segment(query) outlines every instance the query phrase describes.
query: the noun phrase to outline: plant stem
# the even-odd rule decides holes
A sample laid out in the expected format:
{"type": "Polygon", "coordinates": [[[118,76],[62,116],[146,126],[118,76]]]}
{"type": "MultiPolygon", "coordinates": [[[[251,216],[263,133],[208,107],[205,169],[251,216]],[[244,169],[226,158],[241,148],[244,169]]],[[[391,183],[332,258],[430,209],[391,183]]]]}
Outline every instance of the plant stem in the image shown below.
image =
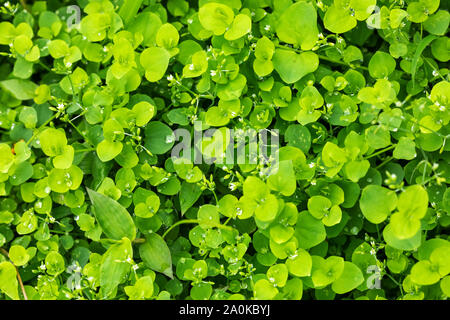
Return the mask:
{"type": "MultiPolygon", "coordinates": [[[[68,119],[67,121],[69,122],[69,123],[85,140],[87,142],[93,146],[93,145],[84,133],[82,132],[81,131],[78,127],[74,125],[72,121],[68,119]]],[[[95,151],[95,148],[94,149],[95,151]]]]}
{"type": "MultiPolygon", "coordinates": [[[[364,66],[353,66],[341,61],[330,58],[324,55],[318,54],[316,53],[319,59],[333,63],[345,66],[356,69],[360,69],[363,70],[368,71],[368,68],[364,66]]],[[[300,53],[303,51],[297,49],[282,45],[276,45],[276,47],[293,51],[300,53]]]]}
{"type": "Polygon", "coordinates": [[[21,288],[21,290],[25,300],[29,300],[28,299],[24,285],[20,276],[20,274],[18,268],[11,260],[8,253],[4,248],[0,248],[0,253],[7,257],[14,266],[16,270],[18,281],[21,288]]]}
{"type": "Polygon", "coordinates": [[[30,10],[29,10],[25,0],[20,0],[20,3],[25,11],[30,12],[30,10]]]}
{"type": "Polygon", "coordinates": [[[184,219],[186,220],[181,220],[172,225],[169,229],[166,230],[162,236],[162,238],[165,238],[168,233],[176,227],[182,224],[202,224],[207,225],[211,227],[216,227],[220,229],[228,230],[232,230],[232,228],[228,226],[223,225],[214,223],[211,223],[207,221],[202,221],[195,219],[184,219]]]}
{"type": "Polygon", "coordinates": [[[364,158],[364,159],[368,159],[383,153],[392,149],[395,148],[395,145],[391,145],[391,146],[385,148],[369,155],[365,157],[364,158]]]}
{"type": "Polygon", "coordinates": [[[393,159],[393,157],[389,156],[391,157],[387,157],[382,163],[378,165],[375,169],[378,169],[383,166],[387,163],[393,159]]]}
{"type": "Polygon", "coordinates": [[[76,153],[85,152],[89,152],[94,151],[97,149],[95,148],[87,148],[85,149],[80,149],[73,151],[76,153]]]}
{"type": "Polygon", "coordinates": [[[40,129],[44,127],[53,120],[61,113],[58,111],[44,123],[40,126],[38,127],[40,128],[35,129],[35,131],[31,138],[26,142],[27,147],[31,141],[33,141],[40,132],[40,129]]]}
{"type": "Polygon", "coordinates": [[[402,297],[404,294],[402,289],[402,285],[396,280],[395,279],[395,278],[388,273],[385,273],[385,275],[386,275],[399,287],[402,297]]]}
{"type": "Polygon", "coordinates": [[[51,72],[52,70],[50,68],[40,61],[39,60],[38,65],[39,65],[45,69],[46,71],[51,72]]]}
{"type": "Polygon", "coordinates": [[[215,189],[210,189],[214,196],[216,203],[216,205],[218,205],[218,201],[219,203],[218,198],[214,190],[215,189]]]}

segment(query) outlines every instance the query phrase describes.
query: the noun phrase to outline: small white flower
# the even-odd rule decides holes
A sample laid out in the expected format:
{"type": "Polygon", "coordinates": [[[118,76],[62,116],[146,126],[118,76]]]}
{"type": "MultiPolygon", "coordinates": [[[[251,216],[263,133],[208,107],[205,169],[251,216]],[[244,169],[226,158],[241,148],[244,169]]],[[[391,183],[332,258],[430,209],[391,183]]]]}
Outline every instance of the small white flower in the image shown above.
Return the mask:
{"type": "Polygon", "coordinates": [[[192,24],[193,22],[193,20],[192,19],[188,19],[187,22],[188,24],[192,24]]]}
{"type": "Polygon", "coordinates": [[[271,25],[265,25],[264,30],[269,31],[271,27],[269,26],[271,25]]]}
{"type": "Polygon", "coordinates": [[[167,80],[169,81],[173,81],[174,79],[173,75],[171,74],[167,76],[167,80]]]}
{"type": "Polygon", "coordinates": [[[218,73],[214,70],[211,70],[210,73],[211,76],[214,76],[218,73]]]}
{"type": "Polygon", "coordinates": [[[433,70],[432,73],[433,76],[437,77],[439,74],[440,73],[436,70],[433,70]]]}

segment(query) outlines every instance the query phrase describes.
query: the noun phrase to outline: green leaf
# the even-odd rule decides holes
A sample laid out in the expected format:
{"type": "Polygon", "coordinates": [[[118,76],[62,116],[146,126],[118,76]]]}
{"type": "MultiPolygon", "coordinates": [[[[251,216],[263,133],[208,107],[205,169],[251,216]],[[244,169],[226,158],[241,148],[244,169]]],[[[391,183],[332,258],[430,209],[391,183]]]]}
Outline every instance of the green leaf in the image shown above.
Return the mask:
{"type": "Polygon", "coordinates": [[[277,264],[272,266],[268,269],[266,274],[269,281],[278,287],[284,287],[288,278],[288,269],[285,264],[277,264]]]}
{"type": "Polygon", "coordinates": [[[207,71],[208,65],[207,55],[205,51],[201,50],[194,53],[191,58],[191,63],[186,65],[183,69],[183,76],[187,78],[192,78],[197,77],[201,75],[207,71]]]}
{"type": "Polygon", "coordinates": [[[440,276],[437,270],[431,262],[426,260],[424,261],[419,261],[412,267],[411,272],[411,280],[415,283],[419,285],[431,285],[439,281],[441,277],[440,276]]]}
{"type": "Polygon", "coordinates": [[[87,188],[88,195],[92,203],[92,208],[97,221],[107,237],[111,239],[120,240],[124,237],[128,237],[131,241],[135,239],[136,233],[136,229],[133,220],[127,210],[119,203],[109,197],[87,188]]]}
{"type": "Polygon", "coordinates": [[[371,223],[378,224],[386,220],[389,215],[397,206],[397,197],[394,191],[385,188],[380,186],[374,185],[368,185],[362,190],[361,198],[359,202],[361,210],[366,219],[370,221],[371,223]]]}
{"type": "Polygon", "coordinates": [[[135,17],[143,1],[144,0],[124,0],[118,12],[118,13],[122,19],[125,25],[128,25],[135,17]]]}
{"type": "Polygon", "coordinates": [[[345,263],[343,257],[333,256],[329,256],[326,260],[318,256],[312,256],[312,268],[311,277],[314,287],[323,287],[337,280],[341,276],[343,272],[345,267],[345,263]]]}
{"type": "Polygon", "coordinates": [[[5,261],[0,263],[0,290],[9,297],[14,300],[19,300],[18,287],[18,282],[17,278],[16,269],[12,263],[5,261]]]}
{"type": "Polygon", "coordinates": [[[203,228],[203,229],[207,229],[220,224],[220,218],[219,211],[217,207],[209,204],[207,204],[200,207],[197,214],[199,222],[199,226],[203,228]]]}
{"type": "Polygon", "coordinates": [[[5,80],[0,82],[0,86],[6,91],[12,94],[16,99],[21,100],[28,100],[33,99],[35,95],[34,93],[38,86],[30,80],[16,79],[5,80]]]}
{"type": "Polygon", "coordinates": [[[133,257],[133,251],[130,239],[125,237],[116,243],[110,246],[109,248],[103,256],[101,261],[100,272],[100,282],[102,298],[104,299],[113,297],[112,295],[121,282],[123,281],[132,268],[130,262],[133,257]]]}
{"type": "Polygon", "coordinates": [[[308,249],[317,245],[324,241],[326,237],[326,232],[323,223],[315,218],[309,213],[306,211],[300,212],[298,217],[295,231],[295,235],[299,243],[299,247],[304,249],[308,249]]]}
{"type": "Polygon", "coordinates": [[[275,69],[279,74],[282,80],[287,83],[290,84],[298,81],[302,78],[309,73],[313,72],[317,69],[319,64],[319,60],[316,54],[311,52],[305,52],[298,54],[292,51],[281,49],[276,49],[273,58],[273,64],[275,69]]]}
{"type": "Polygon", "coordinates": [[[345,10],[341,8],[334,4],[328,8],[323,19],[325,28],[329,30],[334,33],[344,33],[356,27],[358,21],[351,15],[350,10],[345,10]]]}
{"type": "Polygon", "coordinates": [[[388,224],[383,231],[383,237],[386,243],[390,246],[400,250],[413,250],[419,248],[421,244],[422,240],[422,234],[420,230],[413,236],[411,238],[405,239],[401,239],[396,236],[393,232],[392,229],[392,225],[388,224]]]}
{"type": "Polygon", "coordinates": [[[59,253],[55,251],[50,251],[47,255],[45,259],[45,264],[47,273],[51,275],[56,276],[60,274],[65,271],[65,264],[63,256],[59,253]]]}
{"type": "Polygon", "coordinates": [[[381,51],[377,51],[372,57],[369,62],[368,69],[369,67],[369,72],[372,77],[376,79],[381,79],[387,77],[395,70],[396,64],[395,60],[391,56],[390,54],[381,51]]]}
{"type": "Polygon", "coordinates": [[[374,148],[375,149],[379,149],[384,148],[390,145],[391,143],[389,130],[380,125],[378,126],[372,126],[367,129],[366,129],[365,133],[366,139],[370,147],[374,148]]]}
{"type": "Polygon", "coordinates": [[[364,281],[364,277],[360,269],[354,264],[345,260],[344,265],[344,269],[342,273],[332,284],[332,289],[335,293],[339,294],[343,294],[351,291],[359,286],[364,281]]]}
{"type": "Polygon", "coordinates": [[[414,185],[406,188],[406,190],[400,195],[397,207],[399,211],[391,217],[391,228],[396,237],[400,239],[406,239],[410,238],[420,230],[421,225],[420,221],[426,214],[428,206],[428,193],[419,185],[414,185]]]}
{"type": "Polygon", "coordinates": [[[312,259],[308,251],[302,249],[298,249],[296,255],[289,257],[286,261],[286,265],[289,271],[289,273],[297,277],[305,277],[311,275],[312,263],[312,259]]]}
{"type": "Polygon", "coordinates": [[[156,36],[156,44],[160,47],[162,47],[166,49],[170,49],[177,46],[178,45],[179,37],[178,31],[173,25],[169,23],[164,23],[159,29],[156,36]]]}
{"type": "Polygon", "coordinates": [[[139,246],[139,251],[140,255],[146,266],[155,271],[162,273],[171,278],[173,278],[171,253],[166,243],[162,237],[155,233],[150,233],[146,238],[146,242],[139,246]]]}
{"type": "Polygon", "coordinates": [[[267,180],[267,184],[269,188],[278,192],[285,196],[290,196],[295,192],[296,188],[296,183],[295,174],[292,162],[293,161],[287,160],[278,162],[276,171],[269,176],[267,180]]]}
{"type": "Polygon", "coordinates": [[[437,38],[437,36],[433,35],[428,35],[420,41],[417,47],[412,60],[411,65],[411,69],[410,67],[411,72],[412,82],[414,86],[415,81],[415,77],[417,69],[417,65],[420,57],[421,57],[422,53],[425,49],[431,42],[437,38]]]}
{"type": "Polygon", "coordinates": [[[437,35],[444,35],[448,29],[448,28],[450,21],[450,13],[447,11],[443,10],[439,10],[439,11],[429,17],[423,24],[425,30],[432,34],[437,35]]]}
{"type": "Polygon", "coordinates": [[[10,147],[5,143],[0,143],[0,154],[2,154],[2,156],[0,159],[0,172],[3,173],[7,173],[9,169],[14,163],[14,155],[10,147]]]}
{"type": "Polygon", "coordinates": [[[181,186],[180,194],[179,198],[181,210],[182,215],[184,215],[189,208],[198,200],[202,193],[202,191],[199,186],[195,183],[191,183],[183,182],[181,186]]]}
{"type": "Polygon", "coordinates": [[[51,156],[57,156],[61,155],[65,153],[65,148],[67,145],[67,139],[64,130],[59,130],[52,128],[47,128],[39,134],[39,139],[42,150],[46,155],[51,156]]]}
{"type": "Polygon", "coordinates": [[[393,153],[393,157],[397,159],[401,159],[410,160],[414,159],[417,155],[415,142],[411,139],[405,137],[401,137],[398,142],[394,149],[393,153]]]}
{"type": "Polygon", "coordinates": [[[140,126],[145,126],[153,117],[156,113],[156,107],[152,104],[146,101],[141,101],[133,106],[132,110],[135,112],[136,116],[136,125],[142,127],[140,126]]]}
{"type": "Polygon", "coordinates": [[[156,154],[163,154],[170,150],[173,146],[175,142],[175,137],[173,131],[168,126],[163,123],[159,121],[155,121],[150,123],[146,126],[145,133],[145,146],[151,153],[156,154]]]}
{"type": "Polygon", "coordinates": [[[316,10],[312,4],[302,1],[293,4],[287,8],[279,18],[279,22],[276,28],[277,35],[282,42],[288,43],[293,45],[296,47],[300,46],[302,50],[312,50],[318,39],[317,16],[316,10]]]}
{"type": "Polygon", "coordinates": [[[28,254],[26,249],[23,246],[19,245],[14,245],[10,247],[9,252],[9,257],[14,264],[14,265],[18,266],[22,266],[26,264],[30,258],[29,254],[28,254]]]}
{"type": "Polygon", "coordinates": [[[241,38],[250,32],[251,32],[252,22],[250,17],[245,14],[238,14],[234,19],[231,25],[227,31],[225,32],[224,37],[227,40],[232,41],[241,38]]]}
{"type": "Polygon", "coordinates": [[[268,300],[272,299],[277,295],[278,291],[278,289],[274,287],[275,286],[268,281],[268,280],[264,279],[260,279],[255,283],[254,287],[253,292],[255,299],[262,300],[268,300]]]}
{"type": "Polygon", "coordinates": [[[409,217],[419,219],[423,218],[425,216],[428,206],[428,194],[426,190],[420,185],[413,185],[407,187],[404,192],[401,193],[398,202],[397,207],[399,211],[409,217]]]}
{"type": "Polygon", "coordinates": [[[133,286],[128,286],[124,288],[125,291],[131,300],[139,300],[148,299],[152,297],[154,291],[153,278],[150,276],[144,276],[139,278],[133,286]]]}
{"type": "Polygon", "coordinates": [[[121,142],[115,141],[117,142],[110,141],[106,139],[102,141],[97,145],[96,150],[97,154],[101,161],[105,162],[109,161],[113,159],[120,154],[123,148],[123,144],[121,142]]]}
{"type": "Polygon", "coordinates": [[[198,16],[201,24],[205,29],[211,31],[216,35],[222,35],[227,29],[233,21],[234,17],[234,13],[232,9],[228,6],[224,4],[211,2],[205,4],[199,8],[198,16]]]}
{"type": "Polygon", "coordinates": [[[157,47],[146,48],[141,54],[140,57],[140,62],[145,70],[145,76],[147,80],[151,82],[155,82],[161,79],[164,75],[167,69],[169,63],[170,55],[166,49],[157,47]]]}

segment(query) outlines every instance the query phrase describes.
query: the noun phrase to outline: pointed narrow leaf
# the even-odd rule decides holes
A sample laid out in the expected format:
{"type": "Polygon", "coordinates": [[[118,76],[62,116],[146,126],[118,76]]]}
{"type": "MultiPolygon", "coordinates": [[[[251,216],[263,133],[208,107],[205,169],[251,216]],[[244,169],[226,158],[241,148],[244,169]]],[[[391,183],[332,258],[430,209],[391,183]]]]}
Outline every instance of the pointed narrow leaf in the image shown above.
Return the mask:
{"type": "Polygon", "coordinates": [[[129,239],[124,237],[120,242],[112,245],[103,256],[100,269],[100,282],[102,297],[106,298],[110,296],[127,275],[132,265],[127,261],[133,258],[133,252],[131,242],[129,239]]]}
{"type": "Polygon", "coordinates": [[[195,183],[191,183],[183,182],[181,186],[181,189],[179,198],[181,210],[182,215],[196,202],[202,193],[202,191],[199,186],[195,183]]]}
{"type": "Polygon", "coordinates": [[[150,233],[146,238],[146,242],[142,244],[139,248],[139,252],[142,259],[147,266],[153,270],[162,273],[171,278],[173,278],[172,264],[172,260],[170,251],[166,243],[162,237],[155,233],[150,233]]]}
{"type": "Polygon", "coordinates": [[[132,218],[126,209],[121,204],[109,197],[87,188],[88,194],[93,206],[94,214],[100,226],[107,237],[111,239],[119,240],[126,236],[131,241],[135,239],[136,233],[136,228],[132,218]]]}

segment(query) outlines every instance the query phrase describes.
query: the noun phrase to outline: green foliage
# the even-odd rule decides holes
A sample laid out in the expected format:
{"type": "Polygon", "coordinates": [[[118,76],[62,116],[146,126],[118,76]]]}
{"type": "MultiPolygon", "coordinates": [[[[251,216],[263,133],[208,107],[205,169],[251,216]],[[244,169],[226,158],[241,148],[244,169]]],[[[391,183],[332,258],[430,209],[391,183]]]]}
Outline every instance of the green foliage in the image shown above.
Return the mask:
{"type": "Polygon", "coordinates": [[[221,0],[96,0],[68,1],[3,2],[0,6],[0,300],[161,299],[291,299],[295,300],[348,299],[434,300],[450,298],[450,107],[448,3],[437,0],[390,1],[386,0],[231,1],[221,0]],[[67,11],[69,5],[81,6],[81,22],[67,11]],[[204,136],[201,142],[188,140],[181,132],[204,136]],[[171,157],[183,140],[182,158],[171,157]],[[263,132],[273,135],[265,142],[257,137],[263,132]],[[227,163],[229,152],[237,162],[227,163]],[[262,155],[257,151],[268,147],[268,154],[262,155]],[[249,159],[241,161],[242,149],[249,159]]]}

